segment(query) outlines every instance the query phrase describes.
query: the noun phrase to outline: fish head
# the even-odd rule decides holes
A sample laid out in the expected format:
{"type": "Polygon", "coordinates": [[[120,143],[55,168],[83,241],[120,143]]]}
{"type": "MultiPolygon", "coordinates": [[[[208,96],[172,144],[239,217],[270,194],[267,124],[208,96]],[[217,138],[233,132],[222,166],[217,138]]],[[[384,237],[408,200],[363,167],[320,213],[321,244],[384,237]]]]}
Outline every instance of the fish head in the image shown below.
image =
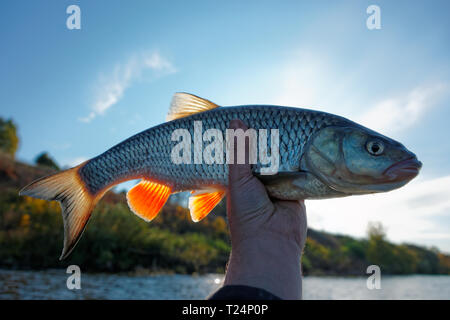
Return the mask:
{"type": "Polygon", "coordinates": [[[415,155],[400,143],[369,129],[355,123],[341,126],[332,126],[326,127],[315,133],[305,147],[304,157],[306,164],[306,170],[317,176],[320,180],[336,191],[348,194],[364,194],[389,191],[401,187],[417,176],[422,165],[415,155]]]}

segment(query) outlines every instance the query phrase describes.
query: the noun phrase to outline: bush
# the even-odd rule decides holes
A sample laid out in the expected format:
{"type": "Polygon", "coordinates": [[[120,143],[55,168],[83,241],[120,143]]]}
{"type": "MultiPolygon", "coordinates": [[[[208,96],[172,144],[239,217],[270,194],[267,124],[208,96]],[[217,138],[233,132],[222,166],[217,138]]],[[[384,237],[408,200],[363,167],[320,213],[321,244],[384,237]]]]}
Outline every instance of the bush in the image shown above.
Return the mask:
{"type": "Polygon", "coordinates": [[[35,162],[38,165],[43,166],[54,169],[55,170],[59,170],[59,166],[56,163],[50,156],[47,152],[42,152],[41,154],[36,157],[35,162]]]}
{"type": "Polygon", "coordinates": [[[16,126],[11,119],[7,120],[0,118],[0,150],[14,157],[18,147],[19,141],[17,134],[17,130],[16,126]]]}
{"type": "MultiPolygon", "coordinates": [[[[72,264],[81,265],[85,271],[131,271],[144,268],[153,271],[168,271],[182,273],[223,272],[230,253],[230,246],[227,225],[222,212],[213,213],[199,223],[192,223],[188,210],[174,203],[167,203],[160,214],[151,223],[147,223],[131,213],[124,201],[116,194],[116,201],[107,202],[108,196],[98,204],[80,242],[70,257],[61,263],[58,259],[62,248],[63,238],[63,227],[59,204],[27,197],[19,197],[15,188],[0,194],[0,267],[15,268],[64,268],[72,264]]],[[[359,240],[346,236],[337,236],[310,230],[302,260],[304,274],[316,274],[363,275],[368,265],[374,264],[379,265],[384,274],[405,274],[409,273],[450,274],[450,257],[437,251],[410,245],[394,245],[386,240],[386,233],[381,224],[370,224],[368,231],[368,239],[359,240]]]]}
{"type": "Polygon", "coordinates": [[[147,223],[132,214],[124,203],[113,204],[101,202],[94,211],[82,238],[71,256],[64,263],[57,260],[62,249],[63,233],[62,219],[58,202],[49,202],[28,197],[19,197],[14,193],[10,193],[1,199],[0,236],[2,243],[0,250],[0,265],[7,267],[47,268],[65,267],[71,264],[82,265],[85,271],[130,271],[139,266],[156,271],[165,270],[176,270],[180,272],[215,272],[223,269],[227,261],[230,249],[228,242],[223,239],[223,222],[207,221],[197,224],[190,223],[190,227],[184,223],[189,215],[189,211],[178,206],[168,204],[160,214],[163,218],[157,223],[147,223]]]}

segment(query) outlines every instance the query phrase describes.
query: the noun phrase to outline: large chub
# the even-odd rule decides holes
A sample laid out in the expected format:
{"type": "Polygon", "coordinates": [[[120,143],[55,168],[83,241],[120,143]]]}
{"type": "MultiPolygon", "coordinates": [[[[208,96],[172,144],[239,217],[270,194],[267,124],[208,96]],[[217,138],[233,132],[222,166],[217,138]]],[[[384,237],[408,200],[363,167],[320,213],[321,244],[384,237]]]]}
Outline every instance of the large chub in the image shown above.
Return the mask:
{"type": "Polygon", "coordinates": [[[61,260],[67,257],[71,252],[80,238],[82,233],[85,228],[94,207],[101,195],[92,196],[85,187],[84,183],[77,172],[84,164],[78,166],[40,179],[28,185],[20,191],[20,195],[25,195],[46,200],[54,200],[59,201],[61,206],[64,225],[64,247],[60,259],[61,260]]]}

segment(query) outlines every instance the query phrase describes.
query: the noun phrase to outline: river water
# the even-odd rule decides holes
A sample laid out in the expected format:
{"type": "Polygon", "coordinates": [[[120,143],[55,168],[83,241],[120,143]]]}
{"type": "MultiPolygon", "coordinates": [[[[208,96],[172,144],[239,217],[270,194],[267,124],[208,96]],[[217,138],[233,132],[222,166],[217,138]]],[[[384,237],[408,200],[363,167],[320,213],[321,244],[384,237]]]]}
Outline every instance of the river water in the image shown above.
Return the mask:
{"type": "MultiPolygon", "coordinates": [[[[66,274],[65,270],[25,271],[0,270],[0,299],[165,299],[203,299],[222,285],[223,275],[219,274],[210,274],[198,276],[180,275],[156,275],[132,276],[125,274],[81,274],[81,290],[68,290],[67,285],[67,280],[70,274],[66,274]]],[[[406,276],[381,276],[381,289],[368,290],[367,285],[367,278],[361,277],[304,277],[303,282],[303,299],[310,299],[441,299],[450,300],[450,276],[418,275],[410,275],[406,276]]]]}

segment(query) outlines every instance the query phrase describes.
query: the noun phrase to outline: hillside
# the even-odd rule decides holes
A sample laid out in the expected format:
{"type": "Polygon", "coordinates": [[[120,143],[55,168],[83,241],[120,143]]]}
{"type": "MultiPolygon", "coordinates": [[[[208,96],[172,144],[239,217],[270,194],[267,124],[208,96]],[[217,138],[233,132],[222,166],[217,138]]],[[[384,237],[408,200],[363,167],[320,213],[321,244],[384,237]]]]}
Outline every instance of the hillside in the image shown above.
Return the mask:
{"type": "MultiPolygon", "coordinates": [[[[130,212],[126,204],[124,193],[108,192],[95,209],[88,227],[76,249],[69,259],[63,262],[57,261],[62,248],[63,226],[58,203],[18,196],[18,190],[35,179],[54,172],[51,168],[33,166],[15,161],[9,156],[0,153],[0,268],[36,269],[64,267],[71,264],[79,264],[84,270],[112,272],[142,270],[184,273],[205,272],[223,272],[230,250],[224,202],[205,219],[199,223],[193,223],[190,219],[188,210],[173,200],[168,203],[158,217],[149,224],[138,218],[130,212]]],[[[335,235],[310,229],[302,263],[305,274],[363,275],[368,265],[373,264],[379,265],[384,273],[399,274],[415,273],[442,274],[450,274],[450,257],[435,250],[406,244],[396,245],[386,241],[382,232],[375,229],[368,239],[355,239],[349,236],[335,235]]]]}

